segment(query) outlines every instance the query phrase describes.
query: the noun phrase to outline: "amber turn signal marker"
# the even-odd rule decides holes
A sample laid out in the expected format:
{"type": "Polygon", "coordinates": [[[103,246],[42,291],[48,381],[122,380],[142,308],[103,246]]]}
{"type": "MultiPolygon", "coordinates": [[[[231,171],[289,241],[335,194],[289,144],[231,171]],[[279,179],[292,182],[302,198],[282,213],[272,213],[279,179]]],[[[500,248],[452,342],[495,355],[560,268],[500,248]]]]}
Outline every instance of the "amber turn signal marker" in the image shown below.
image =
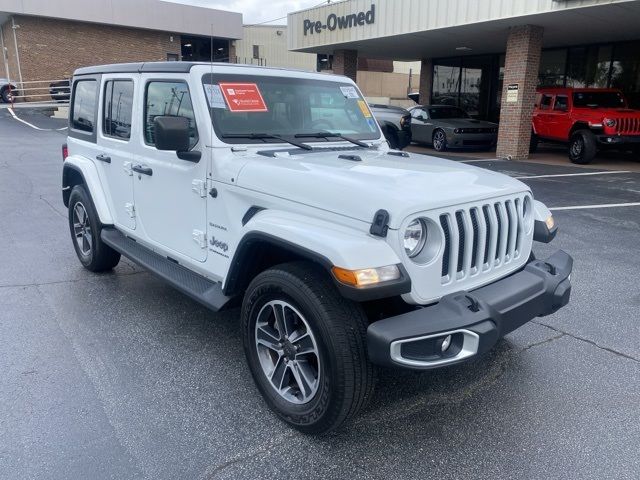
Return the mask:
{"type": "Polygon", "coordinates": [[[354,286],[358,286],[358,281],[355,272],[353,271],[334,266],[332,268],[332,272],[335,278],[340,282],[349,285],[354,286]]]}

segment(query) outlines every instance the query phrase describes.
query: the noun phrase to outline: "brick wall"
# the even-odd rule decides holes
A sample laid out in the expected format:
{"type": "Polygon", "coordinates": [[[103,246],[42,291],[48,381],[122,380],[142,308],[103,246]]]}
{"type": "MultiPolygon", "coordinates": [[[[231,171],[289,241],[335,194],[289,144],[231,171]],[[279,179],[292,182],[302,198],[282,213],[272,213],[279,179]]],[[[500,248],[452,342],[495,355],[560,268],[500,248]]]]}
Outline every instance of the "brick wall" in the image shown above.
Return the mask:
{"type": "Polygon", "coordinates": [[[356,81],[357,77],[358,63],[358,53],[354,50],[335,50],[333,56],[332,69],[333,73],[346,76],[356,81]]]}
{"type": "MultiPolygon", "coordinates": [[[[168,53],[181,55],[180,34],[72,21],[23,16],[15,16],[15,23],[21,27],[16,30],[23,81],[61,79],[70,77],[75,69],[84,66],[124,62],[153,61],[165,61],[168,53]]],[[[15,63],[15,48],[12,40],[7,52],[10,60],[15,63]]],[[[12,35],[9,20],[8,27],[3,27],[4,36],[12,35]]],[[[17,79],[17,70],[10,65],[12,77],[17,79]]]]}
{"type": "Polygon", "coordinates": [[[543,35],[543,27],[525,25],[511,28],[508,39],[505,63],[504,78],[497,153],[498,158],[526,159],[529,154],[529,146],[531,131],[531,121],[535,98],[543,35]],[[519,88],[517,102],[507,104],[507,88],[509,84],[518,84],[519,88]]]}
{"type": "Polygon", "coordinates": [[[431,59],[421,59],[421,68],[419,88],[419,103],[423,105],[430,103],[433,83],[433,63],[431,59]]]}

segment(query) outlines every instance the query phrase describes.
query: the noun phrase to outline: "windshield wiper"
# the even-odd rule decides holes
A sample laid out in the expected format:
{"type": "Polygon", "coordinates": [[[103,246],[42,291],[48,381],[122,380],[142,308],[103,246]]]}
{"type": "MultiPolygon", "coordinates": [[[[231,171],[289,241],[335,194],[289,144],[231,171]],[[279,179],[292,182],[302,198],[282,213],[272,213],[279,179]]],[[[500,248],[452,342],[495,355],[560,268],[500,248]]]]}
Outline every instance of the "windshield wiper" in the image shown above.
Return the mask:
{"type": "Polygon", "coordinates": [[[316,138],[321,138],[336,137],[362,147],[367,148],[371,148],[370,145],[360,141],[347,136],[345,136],[339,133],[325,132],[313,132],[309,133],[300,133],[295,135],[295,138],[301,138],[305,137],[316,138]]]}
{"type": "Polygon", "coordinates": [[[221,137],[224,138],[237,138],[256,139],[263,140],[270,139],[279,140],[284,142],[306,150],[313,150],[313,147],[307,144],[293,140],[293,139],[278,135],[274,134],[258,133],[239,133],[237,134],[222,134],[221,137]]]}

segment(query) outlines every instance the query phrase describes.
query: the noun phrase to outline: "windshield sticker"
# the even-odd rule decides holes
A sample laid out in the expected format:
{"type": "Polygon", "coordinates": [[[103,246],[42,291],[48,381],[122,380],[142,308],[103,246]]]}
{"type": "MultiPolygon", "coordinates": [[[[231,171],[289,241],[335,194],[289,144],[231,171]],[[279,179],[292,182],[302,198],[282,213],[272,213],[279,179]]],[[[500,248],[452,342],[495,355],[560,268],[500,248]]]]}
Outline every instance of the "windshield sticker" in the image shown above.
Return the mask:
{"type": "Polygon", "coordinates": [[[367,118],[367,123],[370,129],[375,132],[377,130],[376,127],[376,121],[372,118],[367,118]]]}
{"type": "Polygon", "coordinates": [[[341,86],[340,89],[345,97],[351,99],[356,99],[360,98],[360,97],[355,87],[351,86],[341,86]]]}
{"type": "Polygon", "coordinates": [[[368,107],[366,102],[363,100],[358,100],[358,105],[365,118],[370,118],[373,116],[372,115],[368,107]]]}
{"type": "Polygon", "coordinates": [[[257,84],[253,83],[220,83],[220,87],[231,112],[267,112],[268,110],[257,84]]]}
{"type": "Polygon", "coordinates": [[[227,109],[226,105],[225,100],[219,85],[205,84],[204,85],[206,95],[210,108],[227,109]]]}

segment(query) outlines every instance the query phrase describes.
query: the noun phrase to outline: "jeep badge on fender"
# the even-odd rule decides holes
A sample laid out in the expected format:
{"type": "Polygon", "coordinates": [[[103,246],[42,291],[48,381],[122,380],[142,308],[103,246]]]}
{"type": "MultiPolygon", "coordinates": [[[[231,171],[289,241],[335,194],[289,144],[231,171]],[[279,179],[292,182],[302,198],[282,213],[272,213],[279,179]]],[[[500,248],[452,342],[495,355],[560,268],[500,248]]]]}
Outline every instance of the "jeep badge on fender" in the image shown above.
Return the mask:
{"type": "Polygon", "coordinates": [[[78,69],[73,76],[69,128],[62,184],[72,244],[83,267],[95,272],[112,269],[124,255],[215,312],[241,303],[241,332],[248,365],[264,401],[285,422],[306,433],[330,432],[355,416],[373,394],[374,367],[425,370],[461,363],[489,351],[503,336],[536,317],[551,314],[569,303],[572,258],[561,250],[541,261],[532,254],[533,241],[551,242],[558,229],[548,208],[534,199],[529,187],[514,178],[466,164],[391,150],[358,87],[347,77],[237,65],[172,62],[94,66],[78,69]]]}

